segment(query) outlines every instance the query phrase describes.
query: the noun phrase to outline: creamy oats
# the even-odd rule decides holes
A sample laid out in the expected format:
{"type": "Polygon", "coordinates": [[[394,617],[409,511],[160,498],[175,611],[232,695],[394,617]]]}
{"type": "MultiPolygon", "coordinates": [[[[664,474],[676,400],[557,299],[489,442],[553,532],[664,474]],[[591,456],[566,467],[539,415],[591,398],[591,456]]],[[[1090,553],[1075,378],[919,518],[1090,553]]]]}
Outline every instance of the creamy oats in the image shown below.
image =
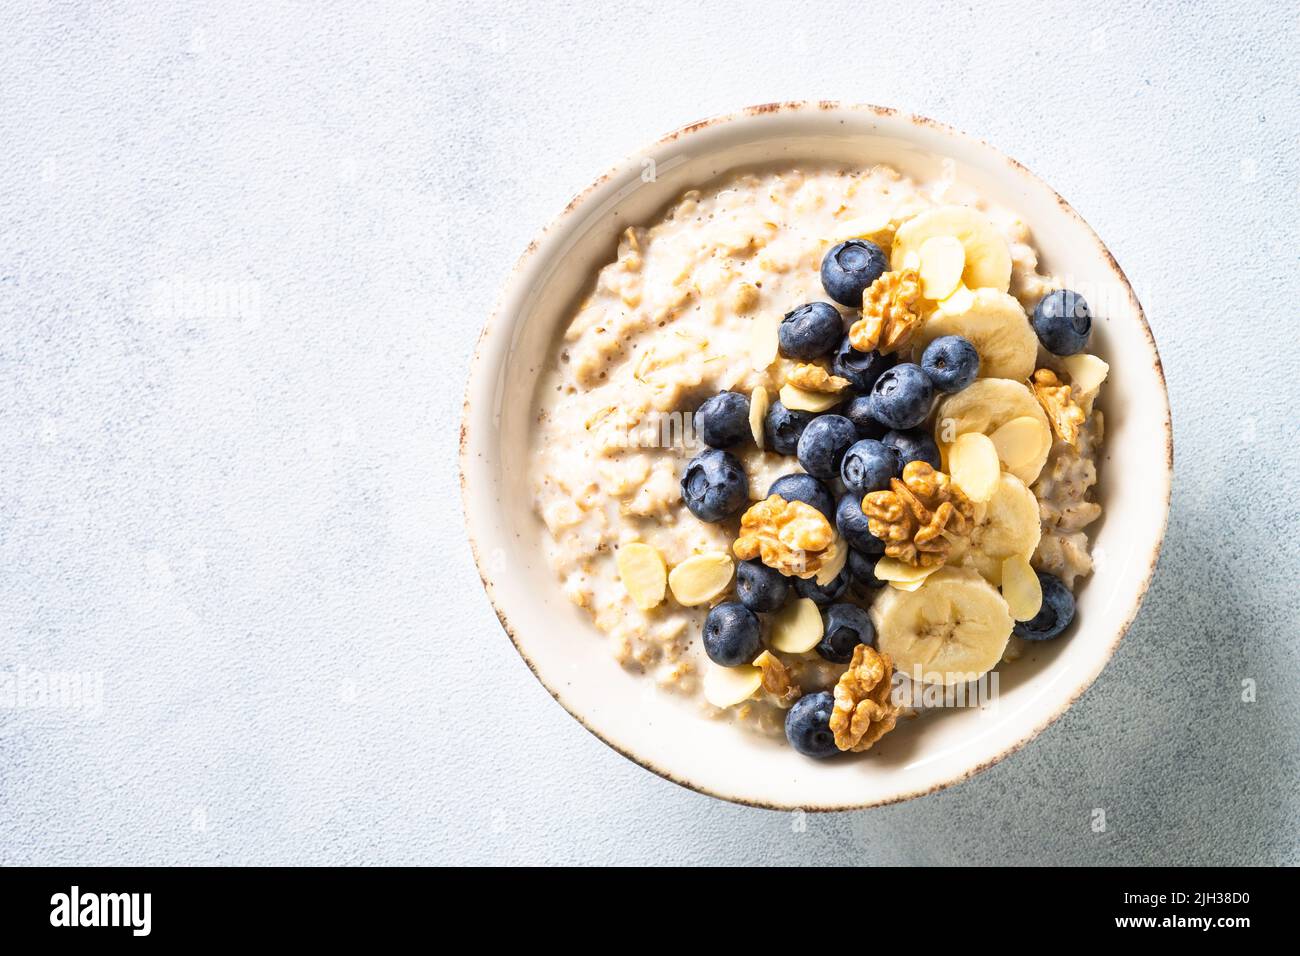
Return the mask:
{"type": "MultiPolygon", "coordinates": [[[[569,598],[589,612],[620,664],[695,702],[709,715],[728,716],[777,735],[796,692],[830,691],[848,668],[807,649],[773,652],[774,645],[803,648],[802,637],[774,634],[776,614],[761,614],[765,659],[722,673],[702,652],[700,633],[710,605],[735,599],[730,568],[745,507],[719,523],[703,522],[684,506],[679,481],[688,462],[702,450],[691,416],[703,401],[727,389],[749,399],[753,434],[728,449],[747,475],[749,505],[762,501],[776,478],[802,470],[796,458],[762,449],[764,413],[779,397],[830,409],[852,394],[823,361],[803,362],[777,356],[777,328],[784,314],[805,303],[829,300],[818,271],[829,248],[848,238],[869,238],[888,253],[900,226],[927,210],[963,205],[979,209],[1009,261],[1009,295],[943,278],[947,268],[967,282],[981,277],[968,237],[965,264],[950,240],[922,245],[926,258],[911,282],[926,295],[943,286],[942,303],[911,289],[923,332],[903,308],[853,332],[871,342],[903,339],[902,361],[918,361],[927,335],[970,331],[984,362],[1024,380],[1035,366],[1067,371],[1056,357],[1005,334],[1007,308],[1022,316],[1059,284],[1040,273],[1028,229],[1012,210],[992,206],[946,180],[917,183],[884,166],[862,169],[828,166],[744,171],[683,195],[656,223],[624,231],[614,261],[604,266],[565,330],[541,386],[530,472],[538,512],[550,531],[547,556],[569,598]],[[704,699],[729,693],[740,702],[722,709],[704,699]],[[989,309],[983,295],[1002,297],[989,309]]],[[[1101,414],[1090,409],[1101,379],[1077,400],[1088,413],[1075,446],[1050,437],[1032,396],[1019,411],[963,427],[982,433],[965,444],[994,447],[1021,463],[999,479],[1008,486],[1030,479],[1041,526],[1019,530],[1031,543],[1011,549],[1071,587],[1092,569],[1085,527],[1101,513],[1090,497],[1102,433],[1101,414]],[[1019,446],[1043,433],[1045,446],[1026,452],[1019,446]]],[[[842,599],[871,608],[883,641],[919,596],[942,588],[986,603],[1000,584],[1002,554],[968,542],[992,541],[1000,512],[997,497],[973,506],[972,526],[946,559],[953,567],[916,587],[904,560],[897,581],[876,592],[854,589],[842,599]]],[[[844,569],[848,547],[832,527],[834,543],[821,557],[826,576],[844,569]]],[[[840,306],[844,335],[862,318],[857,310],[840,306]]],[[[955,448],[931,421],[947,463],[955,448]]],[[[870,727],[893,727],[892,716],[872,712],[870,727]]],[[[798,532],[821,545],[816,518],[798,532]]],[[[853,740],[875,741],[866,716],[853,740]]],[[[856,679],[879,663],[868,657],[854,664],[856,679]]],[[[999,645],[1011,659],[1019,641],[999,645]]]]}

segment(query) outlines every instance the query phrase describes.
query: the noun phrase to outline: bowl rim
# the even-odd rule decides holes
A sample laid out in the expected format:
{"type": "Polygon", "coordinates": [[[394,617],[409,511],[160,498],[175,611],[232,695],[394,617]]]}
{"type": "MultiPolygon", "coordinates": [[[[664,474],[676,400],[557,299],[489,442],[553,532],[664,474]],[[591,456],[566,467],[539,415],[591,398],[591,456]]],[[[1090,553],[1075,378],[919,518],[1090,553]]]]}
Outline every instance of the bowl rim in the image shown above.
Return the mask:
{"type": "Polygon", "coordinates": [[[1167,384],[1158,348],[1143,310],[1124,271],[1091,225],[1053,188],[1024,165],[981,138],[925,116],[871,104],[824,100],[792,100],[753,105],[679,126],[609,167],[571,199],[564,208],[531,240],[510,271],[474,346],[462,405],[458,465],[462,515],[472,556],[489,603],[512,645],[538,682],[579,725],[620,755],[660,777],[692,791],[739,805],[778,811],[846,812],[899,803],[945,790],[971,778],[1015,754],[1055,722],[1091,687],[1136,619],[1154,577],[1167,528],[1171,501],[1174,458],[1172,421],[1167,384]],[[507,318],[504,313],[518,282],[545,243],[578,211],[588,197],[638,157],[707,129],[773,113],[807,113],[849,111],[891,118],[919,127],[927,127],[981,149],[1006,163],[1016,173],[1047,190],[1067,216],[1072,217],[1090,236],[1131,303],[1151,353],[1159,394],[1166,455],[1161,498],[1161,522],[1149,552],[1147,569],[1128,614],[1097,663],[1053,713],[1010,743],[997,755],[927,787],[858,803],[818,803],[814,801],[790,804],[754,799],[716,790],[684,778],[614,742],[569,705],[559,688],[546,680],[521,643],[497,596],[483,561],[469,513],[470,494],[466,474],[470,450],[468,425],[471,395],[483,372],[483,345],[507,318]]]}

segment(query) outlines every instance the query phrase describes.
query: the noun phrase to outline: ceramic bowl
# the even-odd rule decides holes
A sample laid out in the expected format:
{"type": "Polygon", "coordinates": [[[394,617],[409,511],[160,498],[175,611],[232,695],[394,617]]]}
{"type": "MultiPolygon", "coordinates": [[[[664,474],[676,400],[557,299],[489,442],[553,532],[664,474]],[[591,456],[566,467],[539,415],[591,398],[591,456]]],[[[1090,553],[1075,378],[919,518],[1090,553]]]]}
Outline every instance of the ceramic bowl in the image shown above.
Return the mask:
{"type": "Polygon", "coordinates": [[[768,104],[686,126],[653,144],[595,180],[531,243],[513,271],[477,346],[468,383],[462,428],[461,479],[467,530],[488,595],[506,632],[534,674],[571,715],[618,752],[675,783],[724,799],[762,807],[831,810],[870,807],[930,793],[970,777],[1019,749],[1063,713],[1092,684],[1130,625],[1154,573],[1169,507],[1173,451],[1168,399],[1155,341],[1123,272],[1095,233],[1065,201],[1027,169],[977,139],[927,119],[877,107],[824,103],[768,104]],[[1064,277],[1090,300],[1097,319],[1091,348],[1111,364],[1100,403],[1107,421],[1098,489],[1104,517],[1091,528],[1097,568],[1079,587],[1077,621],[1062,639],[1032,647],[1022,660],[999,668],[999,696],[983,708],[949,709],[904,722],[865,757],[815,761],[800,756],[786,744],[710,718],[617,666],[603,637],[583,613],[565,598],[543,556],[544,526],[534,513],[526,474],[537,383],[563,327],[600,266],[613,259],[618,235],[627,225],[650,222],[681,193],[738,166],[805,163],[892,164],[905,173],[925,179],[947,169],[997,203],[1017,210],[1029,225],[1045,272],[1064,277]]]}

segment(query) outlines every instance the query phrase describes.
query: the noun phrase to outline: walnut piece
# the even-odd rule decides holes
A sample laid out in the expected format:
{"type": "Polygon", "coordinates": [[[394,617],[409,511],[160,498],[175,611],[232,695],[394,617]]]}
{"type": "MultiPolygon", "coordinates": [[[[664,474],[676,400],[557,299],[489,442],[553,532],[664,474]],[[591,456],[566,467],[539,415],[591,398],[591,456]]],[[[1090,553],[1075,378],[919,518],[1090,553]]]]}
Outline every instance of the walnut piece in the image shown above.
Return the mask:
{"type": "Polygon", "coordinates": [[[1060,381],[1054,372],[1046,368],[1041,368],[1034,372],[1030,385],[1035,396],[1046,413],[1056,437],[1072,446],[1077,446],[1079,429],[1086,420],[1086,412],[1073,400],[1071,388],[1060,381]]]}
{"type": "Polygon", "coordinates": [[[763,690],[775,698],[778,705],[783,708],[788,708],[801,696],[802,690],[791,678],[788,670],[780,659],[769,650],[764,650],[754,662],[754,666],[759,667],[762,673],[761,677],[763,690]]]}
{"type": "Polygon", "coordinates": [[[863,295],[862,317],[851,326],[849,333],[850,343],[854,349],[863,352],[878,350],[884,355],[897,351],[907,344],[923,319],[917,307],[921,294],[919,273],[911,268],[882,274],[863,295]]]}
{"type": "Polygon", "coordinates": [[[741,560],[761,559],[762,563],[784,574],[805,578],[813,576],[820,568],[826,552],[834,541],[834,530],[821,512],[804,502],[787,500],[774,494],[750,507],[741,518],[740,534],[733,545],[733,552],[741,560]]]}
{"type": "Polygon", "coordinates": [[[809,391],[827,394],[835,394],[841,392],[851,384],[847,379],[831,374],[821,366],[814,364],[797,364],[789,374],[786,380],[797,387],[809,391]]]}
{"type": "Polygon", "coordinates": [[[937,567],[946,561],[952,543],[968,536],[973,525],[974,505],[951,481],[949,476],[920,460],[907,463],[901,479],[891,479],[891,490],[872,492],[865,496],[862,505],[871,533],[885,542],[885,554],[917,568],[937,567]]]}
{"type": "Polygon", "coordinates": [[[837,748],[842,751],[862,752],[868,750],[895,726],[899,711],[891,699],[893,667],[889,657],[864,644],[859,644],[854,650],[852,660],[834,688],[834,705],[829,723],[837,748]]]}

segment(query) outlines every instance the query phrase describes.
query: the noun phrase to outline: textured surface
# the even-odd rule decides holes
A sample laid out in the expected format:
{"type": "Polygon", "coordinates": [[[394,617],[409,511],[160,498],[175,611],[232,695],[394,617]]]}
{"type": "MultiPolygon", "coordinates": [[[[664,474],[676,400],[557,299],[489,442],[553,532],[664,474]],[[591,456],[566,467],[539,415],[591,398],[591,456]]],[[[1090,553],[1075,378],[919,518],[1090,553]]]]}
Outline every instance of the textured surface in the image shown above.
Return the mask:
{"type": "Polygon", "coordinates": [[[776,2],[725,10],[657,0],[593,21],[592,6],[435,5],[349,12],[228,2],[202,9],[6,4],[0,100],[0,664],[0,828],[0,862],[374,862],[1097,863],[1300,862],[1300,712],[1297,708],[1296,356],[1298,20],[1281,5],[1063,4],[1027,22],[1020,4],[873,5],[847,33],[833,4],[819,17],[776,2]],[[598,171],[672,126],[748,103],[801,98],[859,99],[925,113],[981,135],[1028,165],[1070,199],[1110,245],[1146,307],[1168,370],[1179,457],[1166,554],[1142,616],[1094,688],[1034,745],[975,780],[924,800],[861,814],[804,817],[736,808],[675,788],[608,751],[552,703],[499,633],[463,544],[454,466],[459,404],[474,336],[511,264],[533,234],[598,171]],[[89,697],[79,709],[38,689],[61,672],[84,676],[89,697]],[[1242,681],[1255,681],[1257,701],[1242,703],[1242,681]]]}

